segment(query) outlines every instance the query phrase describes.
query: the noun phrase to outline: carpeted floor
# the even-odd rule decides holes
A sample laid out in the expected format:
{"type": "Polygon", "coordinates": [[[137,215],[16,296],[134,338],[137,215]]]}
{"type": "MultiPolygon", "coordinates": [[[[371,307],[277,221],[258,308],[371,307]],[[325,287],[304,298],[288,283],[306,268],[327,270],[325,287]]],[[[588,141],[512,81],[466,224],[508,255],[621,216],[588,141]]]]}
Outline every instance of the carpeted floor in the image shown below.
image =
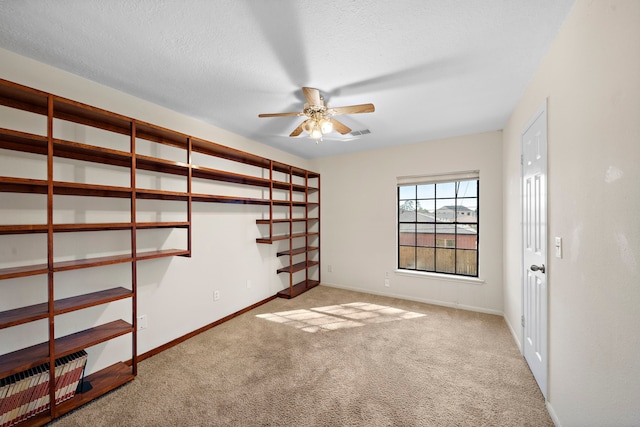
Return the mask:
{"type": "Polygon", "coordinates": [[[55,426],[434,426],[553,426],[542,397],[526,364],[501,317],[320,286],[292,300],[276,299],[140,363],[138,376],[134,381],[54,422],[55,426]]]}

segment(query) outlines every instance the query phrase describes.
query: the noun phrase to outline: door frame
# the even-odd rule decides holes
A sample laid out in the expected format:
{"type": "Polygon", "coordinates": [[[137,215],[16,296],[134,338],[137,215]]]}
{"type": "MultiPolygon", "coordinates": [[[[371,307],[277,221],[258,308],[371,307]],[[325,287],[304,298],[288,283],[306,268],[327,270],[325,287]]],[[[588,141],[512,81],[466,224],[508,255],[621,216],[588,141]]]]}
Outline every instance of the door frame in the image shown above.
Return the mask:
{"type": "MultiPolygon", "coordinates": [[[[520,350],[524,358],[526,341],[524,321],[529,321],[524,319],[525,309],[525,277],[526,273],[529,268],[525,263],[524,247],[525,241],[525,224],[524,179],[524,137],[526,133],[539,117],[544,115],[545,119],[545,185],[546,187],[544,192],[545,202],[545,215],[546,227],[544,264],[548,271],[549,247],[548,199],[548,107],[548,98],[545,98],[542,104],[535,112],[528,121],[521,132],[520,139],[520,197],[521,225],[520,230],[521,242],[520,246],[521,258],[521,273],[520,277],[521,297],[521,315],[524,320],[521,324],[522,341],[520,350]]],[[[549,275],[545,273],[546,295],[546,311],[544,315],[546,318],[545,344],[543,357],[546,362],[544,366],[544,390],[540,385],[537,379],[535,379],[546,401],[548,393],[549,347],[549,275]]]]}

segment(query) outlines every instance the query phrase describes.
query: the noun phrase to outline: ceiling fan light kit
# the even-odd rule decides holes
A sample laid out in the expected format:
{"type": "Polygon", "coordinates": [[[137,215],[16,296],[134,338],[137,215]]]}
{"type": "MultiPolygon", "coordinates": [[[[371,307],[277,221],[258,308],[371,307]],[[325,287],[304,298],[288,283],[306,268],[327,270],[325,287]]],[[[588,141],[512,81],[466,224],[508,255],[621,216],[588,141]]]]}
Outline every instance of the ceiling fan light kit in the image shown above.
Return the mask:
{"type": "Polygon", "coordinates": [[[373,104],[363,104],[343,107],[329,108],[323,97],[320,94],[319,90],[314,88],[303,87],[302,90],[307,101],[304,105],[302,112],[296,113],[279,113],[259,114],[259,118],[272,117],[294,116],[307,117],[289,136],[294,137],[298,136],[303,132],[307,133],[310,137],[316,140],[316,144],[325,135],[335,130],[344,135],[349,133],[351,129],[333,117],[334,115],[347,114],[367,113],[376,111],[373,104]]]}

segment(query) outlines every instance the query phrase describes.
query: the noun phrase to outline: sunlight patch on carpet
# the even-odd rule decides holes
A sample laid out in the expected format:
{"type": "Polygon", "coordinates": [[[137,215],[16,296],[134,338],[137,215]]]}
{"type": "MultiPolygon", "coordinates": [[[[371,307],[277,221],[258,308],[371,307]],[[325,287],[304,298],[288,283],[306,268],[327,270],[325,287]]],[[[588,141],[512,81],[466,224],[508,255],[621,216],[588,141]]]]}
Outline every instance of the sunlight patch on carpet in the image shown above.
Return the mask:
{"type": "Polygon", "coordinates": [[[369,324],[411,319],[425,316],[424,314],[407,311],[387,306],[367,303],[356,302],[352,303],[306,309],[302,309],[273,313],[260,314],[255,317],[294,327],[312,333],[364,326],[369,324]]]}

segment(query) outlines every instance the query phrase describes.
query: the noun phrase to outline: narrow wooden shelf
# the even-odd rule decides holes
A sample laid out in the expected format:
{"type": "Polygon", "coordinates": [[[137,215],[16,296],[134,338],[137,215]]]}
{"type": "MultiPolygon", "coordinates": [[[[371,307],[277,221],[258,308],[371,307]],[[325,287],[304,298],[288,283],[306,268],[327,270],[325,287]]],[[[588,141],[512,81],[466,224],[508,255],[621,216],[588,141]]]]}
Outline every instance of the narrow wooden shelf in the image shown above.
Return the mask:
{"type": "Polygon", "coordinates": [[[11,107],[43,115],[47,115],[48,98],[48,94],[44,92],[1,79],[0,80],[0,105],[11,107]]]}
{"type": "Polygon", "coordinates": [[[129,198],[132,196],[132,190],[127,187],[110,186],[104,185],[69,182],[53,181],[53,190],[54,194],[63,195],[88,196],[100,197],[129,198]]]}
{"type": "Polygon", "coordinates": [[[258,224],[268,224],[297,222],[316,221],[320,219],[318,218],[310,218],[307,217],[303,218],[291,218],[269,219],[260,219],[256,220],[257,225],[258,224]]]}
{"type": "Polygon", "coordinates": [[[225,159],[237,162],[251,165],[263,168],[269,168],[271,163],[268,159],[249,153],[207,141],[196,138],[192,138],[192,151],[225,159]]]}
{"type": "Polygon", "coordinates": [[[124,254],[120,255],[116,255],[90,258],[74,260],[53,262],[53,271],[56,272],[78,269],[94,267],[121,263],[132,262],[133,258],[131,254],[124,254]]]}
{"type": "Polygon", "coordinates": [[[317,247],[308,246],[304,247],[296,248],[292,249],[288,249],[284,251],[278,252],[276,256],[278,257],[286,255],[293,255],[293,256],[318,250],[319,248],[317,247]]]}
{"type": "Polygon", "coordinates": [[[269,179],[240,174],[208,168],[200,166],[192,166],[192,176],[196,178],[219,181],[267,188],[271,185],[269,179]]]}
{"type": "Polygon", "coordinates": [[[4,268],[0,268],[0,280],[23,277],[48,273],[48,268],[47,264],[36,264],[34,265],[30,265],[4,268]]]}
{"type": "Polygon", "coordinates": [[[131,298],[134,295],[132,291],[123,287],[116,287],[118,288],[113,288],[58,300],[54,301],[54,315],[58,315],[99,305],[127,298],[131,298]]]}
{"type": "MultiPolygon", "coordinates": [[[[131,290],[121,287],[119,287],[59,300],[54,302],[54,314],[57,315],[98,305],[126,298],[130,298],[133,294],[131,290]]],[[[37,304],[0,312],[0,329],[2,329],[46,318],[48,317],[48,303],[45,302],[37,304]]]]}
{"type": "Polygon", "coordinates": [[[133,326],[121,319],[91,328],[62,337],[55,340],[55,357],[59,358],[80,350],[90,347],[123,335],[133,332],[133,326]]]}
{"type": "Polygon", "coordinates": [[[162,200],[166,200],[189,201],[189,193],[183,192],[167,191],[163,190],[141,189],[139,188],[135,190],[137,197],[141,199],[162,200]]]}
{"type": "Polygon", "coordinates": [[[10,150],[46,155],[47,153],[47,137],[8,129],[0,128],[0,148],[10,150]]]}
{"type": "Polygon", "coordinates": [[[92,389],[83,393],[76,393],[74,397],[57,405],[55,409],[57,416],[63,415],[102,395],[119,387],[133,380],[135,377],[132,373],[132,368],[123,362],[119,362],[92,374],[86,377],[83,381],[88,382],[92,385],[92,389]]]}
{"type": "Polygon", "coordinates": [[[137,260],[145,260],[165,257],[182,256],[190,257],[191,255],[190,251],[185,249],[166,249],[162,250],[139,252],[136,256],[137,260]]]}
{"type": "Polygon", "coordinates": [[[43,233],[47,233],[49,227],[45,224],[20,224],[18,225],[0,225],[0,235],[17,234],[43,233]]]}
{"type": "Polygon", "coordinates": [[[278,297],[289,299],[293,298],[299,295],[320,284],[320,282],[315,280],[306,280],[297,284],[290,288],[287,288],[277,293],[278,297]]]}
{"type": "Polygon", "coordinates": [[[136,155],[136,168],[138,169],[157,172],[183,176],[188,176],[190,167],[189,164],[180,162],[172,161],[164,159],[140,155],[136,155]]]}
{"type": "Polygon", "coordinates": [[[265,243],[269,244],[275,241],[300,238],[310,236],[320,235],[316,232],[307,233],[305,232],[303,233],[298,233],[290,235],[282,235],[272,236],[269,238],[259,238],[255,240],[259,243],[265,243]]]}
{"type": "MultiPolygon", "coordinates": [[[[84,330],[55,340],[55,357],[58,358],[131,332],[133,331],[133,326],[122,320],[117,320],[108,323],[84,330]]],[[[3,378],[50,361],[49,360],[49,342],[44,342],[9,353],[0,356],[0,377],[3,378]]]]}
{"type": "Polygon", "coordinates": [[[0,192],[23,193],[28,193],[47,194],[48,184],[46,180],[34,179],[19,178],[0,176],[0,192]]]}
{"type": "Polygon", "coordinates": [[[187,149],[189,137],[187,135],[164,128],[159,126],[136,120],[134,120],[136,138],[138,138],[182,149],[187,149]]]}
{"type": "Polygon", "coordinates": [[[38,320],[43,319],[48,317],[48,304],[47,302],[0,312],[0,329],[6,328],[38,320]]]}
{"type": "Polygon", "coordinates": [[[319,265],[319,262],[315,261],[307,261],[303,262],[297,263],[291,266],[284,267],[277,270],[277,273],[293,273],[304,270],[304,269],[319,265]]]}
{"type": "Polygon", "coordinates": [[[198,194],[192,194],[192,201],[197,202],[211,202],[220,203],[239,204],[262,205],[269,205],[270,203],[269,199],[250,198],[227,196],[218,195],[198,194]]]}
{"type": "Polygon", "coordinates": [[[66,224],[53,224],[53,232],[70,232],[93,231],[125,230],[133,228],[133,223],[70,223],[66,224]]]}
{"type": "Polygon", "coordinates": [[[53,154],[55,157],[59,157],[111,165],[123,167],[131,167],[132,155],[127,152],[91,145],[58,139],[54,139],[53,154]]]}
{"type": "Polygon", "coordinates": [[[136,229],[151,229],[172,228],[190,228],[190,222],[140,222],[136,224],[136,229]]]}
{"type": "Polygon", "coordinates": [[[299,207],[303,207],[309,205],[309,203],[302,201],[281,200],[275,199],[276,200],[272,200],[273,205],[278,206],[290,206],[290,205],[299,207]]]}
{"type": "Polygon", "coordinates": [[[131,119],[121,115],[57,96],[54,96],[54,104],[53,113],[54,117],[63,120],[93,127],[117,133],[127,135],[131,134],[131,119]]]}

